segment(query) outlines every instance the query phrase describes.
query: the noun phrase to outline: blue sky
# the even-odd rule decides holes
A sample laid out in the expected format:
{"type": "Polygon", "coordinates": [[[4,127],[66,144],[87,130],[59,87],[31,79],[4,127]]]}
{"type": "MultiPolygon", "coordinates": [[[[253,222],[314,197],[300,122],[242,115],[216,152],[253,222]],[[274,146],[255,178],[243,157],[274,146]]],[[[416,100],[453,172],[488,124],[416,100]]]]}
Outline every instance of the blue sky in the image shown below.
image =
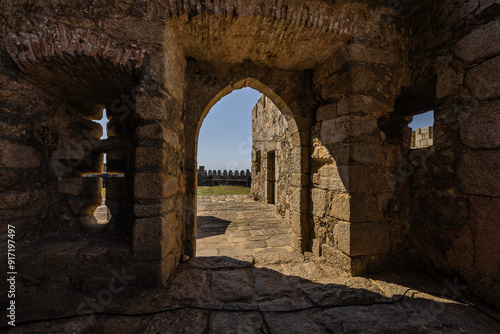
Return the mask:
{"type": "Polygon", "coordinates": [[[213,106],[204,120],[201,127],[198,142],[198,166],[205,166],[206,169],[214,170],[245,170],[251,168],[252,132],[252,110],[262,93],[250,88],[244,88],[235,91],[224,97],[213,106]]]}
{"type": "Polygon", "coordinates": [[[431,126],[433,126],[434,122],[434,111],[430,111],[425,113],[413,116],[413,119],[409,126],[413,130],[417,130],[415,129],[431,126]]]}
{"type": "MultiPolygon", "coordinates": [[[[245,170],[251,168],[252,130],[252,117],[251,112],[254,106],[261,95],[259,91],[249,88],[244,88],[235,91],[224,97],[214,105],[203,122],[199,135],[198,146],[198,166],[205,166],[206,169],[225,170],[245,170]]],[[[431,111],[426,113],[414,116],[412,121],[409,125],[413,130],[424,127],[432,126],[434,122],[434,112],[431,111]]],[[[108,121],[104,110],[103,115],[103,119],[97,121],[103,128],[103,139],[107,139],[106,123],[108,121]]]]}
{"type": "Polygon", "coordinates": [[[103,118],[101,120],[97,121],[103,128],[103,137],[102,135],[101,139],[106,139],[107,137],[107,129],[106,125],[108,121],[107,117],[106,116],[106,111],[104,108],[103,114],[103,118]]]}

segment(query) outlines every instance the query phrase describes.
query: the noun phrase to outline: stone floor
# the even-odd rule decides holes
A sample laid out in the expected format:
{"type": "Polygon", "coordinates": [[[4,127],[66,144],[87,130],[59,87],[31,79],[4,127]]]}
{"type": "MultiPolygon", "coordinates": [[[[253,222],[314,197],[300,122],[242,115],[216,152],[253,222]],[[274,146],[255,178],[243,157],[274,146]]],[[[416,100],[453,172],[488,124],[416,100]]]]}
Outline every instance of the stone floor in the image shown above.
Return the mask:
{"type": "Polygon", "coordinates": [[[290,245],[291,229],[276,213],[274,206],[267,205],[254,201],[249,195],[229,195],[225,196],[198,196],[197,229],[197,256],[224,256],[242,258],[258,253],[269,252],[292,251],[290,245]]]}
{"type": "MultiPolygon", "coordinates": [[[[166,287],[161,289],[141,289],[132,284],[134,278],[122,272],[118,281],[115,274],[109,273],[109,283],[92,293],[70,291],[52,295],[32,295],[17,300],[17,324],[9,333],[284,333],[500,333],[500,312],[481,303],[468,293],[467,289],[452,278],[432,279],[418,271],[401,269],[359,277],[351,277],[319,258],[290,251],[281,241],[289,232],[272,213],[272,209],[241,197],[200,198],[200,244],[205,246],[220,243],[220,246],[210,246],[200,251],[215,252],[219,255],[234,253],[238,259],[227,256],[211,256],[191,258],[180,265],[166,287]],[[116,286],[110,291],[112,279],[116,286]],[[273,225],[265,227],[264,220],[273,225]],[[252,236],[252,231],[263,232],[252,236]],[[251,240],[256,235],[264,238],[251,240]],[[207,243],[203,240],[220,240],[207,243]],[[281,242],[274,243],[275,238],[279,238],[281,242]],[[254,222],[248,217],[257,217],[254,222]],[[123,287],[116,282],[125,282],[123,287]]],[[[0,314],[5,319],[5,307],[0,314]]],[[[7,332],[4,326],[0,332],[7,332]]]]}

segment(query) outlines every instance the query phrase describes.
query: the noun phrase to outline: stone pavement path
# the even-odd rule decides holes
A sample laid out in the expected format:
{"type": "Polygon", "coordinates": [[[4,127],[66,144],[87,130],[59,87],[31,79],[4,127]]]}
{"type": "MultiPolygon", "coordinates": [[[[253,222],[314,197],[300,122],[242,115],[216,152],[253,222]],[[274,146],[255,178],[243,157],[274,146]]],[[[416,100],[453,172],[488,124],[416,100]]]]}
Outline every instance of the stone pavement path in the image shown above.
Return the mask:
{"type": "Polygon", "coordinates": [[[197,256],[221,256],[236,257],[242,259],[246,256],[251,256],[256,253],[271,252],[292,251],[290,244],[291,230],[284,220],[276,214],[273,206],[254,201],[249,195],[223,195],[221,196],[198,196],[197,239],[197,256]]]}
{"type": "MultiPolygon", "coordinates": [[[[446,289],[446,282],[435,283],[426,276],[413,271],[401,271],[363,277],[350,277],[337,271],[319,258],[309,258],[293,252],[273,252],[256,255],[254,263],[223,257],[197,257],[181,264],[166,289],[141,289],[130,287],[114,294],[112,299],[97,305],[103,313],[89,316],[21,324],[25,320],[75,315],[84,305],[85,311],[91,309],[90,302],[96,303],[96,293],[78,295],[73,293],[30,301],[33,309],[39,304],[39,310],[18,315],[16,328],[10,328],[9,333],[98,333],[106,334],[169,333],[276,333],[280,334],[353,333],[499,333],[500,324],[475,308],[451,299],[440,297],[440,292],[446,289]],[[436,293],[436,297],[424,291],[436,293]]],[[[498,312],[478,303],[479,306],[500,319],[498,312]]]]}
{"type": "Polygon", "coordinates": [[[137,287],[133,282],[122,290],[113,292],[112,298],[96,304],[99,294],[106,290],[106,285],[92,293],[70,291],[51,296],[29,296],[29,300],[18,299],[17,325],[8,333],[131,333],[236,333],[316,334],[320,333],[500,333],[500,318],[500,313],[469,296],[443,296],[442,291],[450,291],[453,281],[436,281],[417,271],[402,269],[359,277],[352,277],[340,271],[320,257],[314,257],[291,251],[283,242],[289,232],[269,210],[246,198],[235,197],[203,198],[199,201],[201,218],[198,242],[207,247],[199,252],[217,252],[218,256],[196,257],[181,263],[164,289],[146,289],[137,287]],[[75,317],[84,305],[85,310],[98,310],[96,315],[75,317]],[[24,323],[29,320],[53,318],[71,316],[65,319],[24,323]],[[476,307],[463,303],[461,299],[472,301],[476,307]],[[207,240],[219,240],[220,246],[215,246],[217,242],[204,242],[207,240]],[[249,217],[254,217],[259,221],[251,222],[249,217]],[[235,257],[221,256],[232,253],[235,257]],[[479,308],[493,317],[487,316],[479,308]],[[217,212],[216,207],[224,208],[217,212]],[[262,239],[252,238],[261,235],[262,239]],[[29,302],[30,307],[23,311],[29,302]]]}

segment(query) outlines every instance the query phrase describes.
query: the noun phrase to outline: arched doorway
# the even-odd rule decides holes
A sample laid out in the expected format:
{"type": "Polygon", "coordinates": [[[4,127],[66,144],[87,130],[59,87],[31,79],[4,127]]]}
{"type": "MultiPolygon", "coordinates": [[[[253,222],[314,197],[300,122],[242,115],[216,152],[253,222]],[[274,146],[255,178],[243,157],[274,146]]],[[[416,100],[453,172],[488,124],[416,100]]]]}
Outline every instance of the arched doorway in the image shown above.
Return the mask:
{"type": "Polygon", "coordinates": [[[257,91],[247,87],[230,93],[216,103],[203,122],[198,139],[197,199],[197,256],[212,256],[245,257],[262,253],[292,251],[292,235],[291,222],[294,194],[292,183],[292,156],[293,146],[290,129],[295,128],[295,122],[292,117],[284,115],[269,98],[257,91]],[[257,157],[261,154],[267,157],[265,161],[259,162],[257,157]]]}
{"type": "MultiPolygon", "coordinates": [[[[310,249],[310,228],[307,218],[308,205],[309,163],[308,156],[309,152],[310,110],[316,106],[311,93],[304,88],[308,84],[288,85],[283,85],[283,78],[275,82],[269,73],[261,72],[262,78],[250,77],[240,70],[233,72],[224,71],[218,81],[209,86],[205,80],[204,85],[195,82],[193,87],[188,87],[188,95],[199,96],[198,100],[187,99],[185,114],[186,122],[186,138],[194,138],[195,140],[186,140],[185,172],[186,178],[186,194],[184,204],[184,214],[185,224],[183,248],[184,254],[191,256],[196,255],[196,195],[197,173],[197,148],[199,131],[203,120],[216,102],[236,89],[248,87],[258,90],[274,103],[281,112],[292,120],[289,127],[290,157],[289,163],[291,198],[288,215],[289,225],[293,232],[291,247],[296,250],[305,251],[310,249]],[[228,84],[223,88],[219,88],[222,80],[228,84]]],[[[287,82],[305,82],[305,76],[296,81],[297,73],[285,71],[280,75],[287,76],[287,82]]],[[[210,64],[212,71],[217,69],[210,64]]],[[[194,62],[193,66],[200,66],[194,62]]],[[[200,71],[195,72],[200,75],[200,71]]]]}

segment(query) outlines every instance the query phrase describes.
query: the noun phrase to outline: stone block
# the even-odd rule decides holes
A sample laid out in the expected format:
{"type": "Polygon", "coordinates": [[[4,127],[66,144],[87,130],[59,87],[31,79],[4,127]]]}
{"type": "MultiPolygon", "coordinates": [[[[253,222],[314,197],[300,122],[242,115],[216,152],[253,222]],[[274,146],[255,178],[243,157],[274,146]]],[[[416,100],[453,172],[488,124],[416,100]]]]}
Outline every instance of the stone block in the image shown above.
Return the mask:
{"type": "Polygon", "coordinates": [[[130,197],[128,186],[128,180],[123,177],[111,177],[106,179],[106,199],[125,199],[130,197]]]}
{"type": "Polygon", "coordinates": [[[129,207],[130,207],[129,202],[128,200],[124,199],[106,199],[105,205],[106,205],[109,210],[109,212],[113,218],[118,218],[123,219],[123,217],[127,215],[129,207]]]}
{"type": "Polygon", "coordinates": [[[480,27],[474,30],[466,36],[461,39],[456,45],[455,50],[456,55],[467,63],[472,63],[482,58],[489,58],[494,56],[500,54],[500,21],[496,20],[480,27]]]}
{"type": "Polygon", "coordinates": [[[351,61],[358,62],[378,64],[388,65],[392,65],[397,57],[396,55],[390,53],[387,49],[368,47],[364,45],[356,43],[351,43],[345,50],[347,58],[351,61]]]}
{"type": "Polygon", "coordinates": [[[291,199],[291,209],[297,212],[301,212],[301,209],[303,201],[306,198],[302,198],[302,194],[303,192],[301,187],[291,187],[292,198],[291,199]]]}
{"type": "Polygon", "coordinates": [[[136,173],[134,180],[134,194],[135,198],[153,199],[166,198],[173,195],[179,191],[179,187],[177,179],[169,175],[166,175],[162,173],[136,173]]]}
{"type": "Polygon", "coordinates": [[[92,197],[84,198],[80,198],[76,200],[72,200],[69,202],[74,215],[92,215],[97,207],[102,204],[102,197],[100,193],[92,197]]]}
{"type": "Polygon", "coordinates": [[[136,219],[134,223],[133,232],[133,258],[137,261],[161,261],[165,256],[171,252],[175,245],[173,238],[174,236],[174,228],[176,224],[175,218],[175,214],[170,214],[165,217],[147,218],[136,219]]]}
{"type": "Polygon", "coordinates": [[[300,236],[302,236],[305,228],[306,228],[306,222],[307,218],[305,214],[301,214],[298,212],[293,211],[291,215],[291,225],[292,231],[296,234],[300,236]]]}
{"type": "Polygon", "coordinates": [[[144,261],[136,262],[135,266],[136,266],[135,272],[137,273],[137,279],[140,279],[141,285],[148,286],[152,286],[159,287],[163,286],[167,280],[174,271],[176,267],[180,261],[180,256],[174,253],[173,254],[169,254],[159,261],[144,261]]]}
{"type": "Polygon", "coordinates": [[[337,117],[337,105],[338,104],[334,103],[332,104],[324,105],[318,108],[317,112],[316,113],[316,121],[319,122],[337,117]]]}
{"type": "Polygon", "coordinates": [[[500,97],[500,55],[472,68],[466,75],[465,82],[467,86],[479,100],[491,99],[500,97]]]}
{"type": "Polygon", "coordinates": [[[347,190],[345,180],[340,176],[338,168],[335,164],[331,164],[321,167],[319,170],[318,176],[318,180],[317,184],[319,188],[337,191],[344,192],[347,190]]]}
{"type": "Polygon", "coordinates": [[[122,119],[121,117],[112,117],[108,122],[106,125],[107,129],[107,133],[108,137],[123,136],[125,136],[127,133],[126,119],[122,119]]]}
{"type": "Polygon", "coordinates": [[[466,150],[459,159],[458,168],[458,177],[460,189],[464,192],[468,194],[487,196],[500,197],[500,177],[499,179],[500,154],[500,150],[482,151],[474,151],[466,150]]]}
{"type": "Polygon", "coordinates": [[[136,109],[135,113],[139,119],[152,121],[157,120],[165,120],[167,113],[166,100],[158,97],[146,96],[137,96],[136,103],[136,109]]]}
{"type": "Polygon", "coordinates": [[[134,204],[134,216],[137,218],[153,217],[157,217],[162,216],[171,211],[175,209],[175,202],[173,198],[172,198],[162,200],[162,203],[156,204],[134,204]]]}
{"type": "Polygon", "coordinates": [[[164,167],[166,163],[167,157],[167,152],[166,148],[160,147],[137,147],[136,152],[135,165],[138,170],[142,169],[151,168],[160,169],[164,167]]]}
{"type": "Polygon", "coordinates": [[[378,254],[386,254],[389,250],[389,231],[387,223],[376,222],[360,223],[339,222],[335,226],[333,232],[336,246],[343,252],[351,256],[369,255],[378,254]]]}
{"type": "Polygon", "coordinates": [[[380,147],[374,144],[353,143],[347,145],[349,149],[349,162],[375,163],[379,161],[380,147]]]}
{"type": "Polygon", "coordinates": [[[391,111],[391,107],[379,102],[371,96],[363,95],[354,95],[343,99],[338,103],[337,110],[337,114],[340,116],[351,114],[364,114],[379,115],[391,111]]]}
{"type": "Polygon", "coordinates": [[[436,63],[437,74],[436,93],[436,97],[439,99],[447,96],[455,90],[460,89],[463,83],[464,75],[463,73],[454,68],[452,64],[453,60],[453,56],[447,56],[445,57],[439,57],[436,63]]]}
{"type": "Polygon", "coordinates": [[[46,209],[49,193],[45,190],[35,190],[31,191],[14,192],[4,193],[0,193],[0,209],[5,210],[14,209],[37,210],[42,210],[46,209]]]}
{"type": "Polygon", "coordinates": [[[136,129],[136,138],[140,140],[151,141],[166,141],[167,134],[165,126],[160,123],[150,124],[141,126],[136,129]]]}
{"type": "Polygon", "coordinates": [[[329,162],[327,161],[333,162],[333,157],[325,146],[315,146],[313,151],[311,155],[312,159],[317,160],[315,161],[320,161],[329,162]]]}
{"type": "Polygon", "coordinates": [[[370,193],[388,191],[389,187],[385,178],[381,175],[381,171],[376,166],[362,165],[343,165],[338,167],[338,174],[346,191],[350,193],[370,193]]]}
{"type": "Polygon", "coordinates": [[[291,183],[290,185],[294,187],[298,187],[307,186],[309,181],[309,176],[308,174],[294,173],[291,176],[291,183]]]}
{"type": "Polygon", "coordinates": [[[352,275],[357,275],[361,274],[365,271],[365,267],[360,259],[351,257],[338,249],[327,244],[321,244],[321,252],[322,256],[326,258],[327,262],[336,267],[352,275]]]}
{"type": "Polygon", "coordinates": [[[377,200],[374,195],[368,194],[357,194],[335,193],[330,204],[330,215],[339,219],[350,222],[366,222],[375,221],[378,219],[379,215],[377,200]]]}
{"type": "Polygon", "coordinates": [[[500,280],[500,227],[499,218],[500,198],[482,197],[472,196],[470,200],[470,226],[474,240],[474,256],[476,267],[481,274],[499,282],[500,280]]]}
{"type": "Polygon", "coordinates": [[[323,144],[332,144],[348,140],[352,140],[354,138],[366,136],[374,134],[378,127],[376,118],[364,116],[347,115],[336,118],[335,119],[322,122],[321,129],[321,140],[323,144]]]}
{"type": "Polygon", "coordinates": [[[313,214],[318,217],[324,217],[326,213],[327,207],[327,191],[323,189],[313,188],[311,191],[312,202],[311,200],[312,210],[313,214]]]}
{"type": "Polygon", "coordinates": [[[500,101],[496,100],[494,101],[484,103],[478,108],[469,112],[461,112],[458,117],[461,140],[468,148],[475,149],[481,148],[486,149],[500,149],[500,101]]]}
{"type": "Polygon", "coordinates": [[[290,167],[291,172],[294,173],[302,173],[302,171],[307,170],[308,170],[309,166],[309,148],[307,147],[296,147],[292,149],[291,154],[292,163],[290,167]]]}
{"type": "Polygon", "coordinates": [[[26,179],[28,175],[26,172],[19,170],[14,170],[12,169],[8,170],[0,170],[0,192],[5,192],[10,191],[20,186],[26,179]]]}
{"type": "Polygon", "coordinates": [[[62,179],[58,181],[58,191],[61,193],[68,194],[74,196],[92,196],[101,193],[103,181],[101,177],[81,177],[77,178],[72,178],[62,179]]]}
{"type": "Polygon", "coordinates": [[[13,137],[17,139],[21,138],[26,135],[26,129],[28,127],[24,124],[12,124],[1,122],[0,123],[0,134],[2,134],[2,136],[9,137],[13,137]]]}
{"type": "Polygon", "coordinates": [[[9,141],[4,140],[0,140],[0,167],[21,168],[36,168],[40,167],[41,163],[41,156],[39,152],[34,148],[29,146],[13,143],[9,141]]]}

